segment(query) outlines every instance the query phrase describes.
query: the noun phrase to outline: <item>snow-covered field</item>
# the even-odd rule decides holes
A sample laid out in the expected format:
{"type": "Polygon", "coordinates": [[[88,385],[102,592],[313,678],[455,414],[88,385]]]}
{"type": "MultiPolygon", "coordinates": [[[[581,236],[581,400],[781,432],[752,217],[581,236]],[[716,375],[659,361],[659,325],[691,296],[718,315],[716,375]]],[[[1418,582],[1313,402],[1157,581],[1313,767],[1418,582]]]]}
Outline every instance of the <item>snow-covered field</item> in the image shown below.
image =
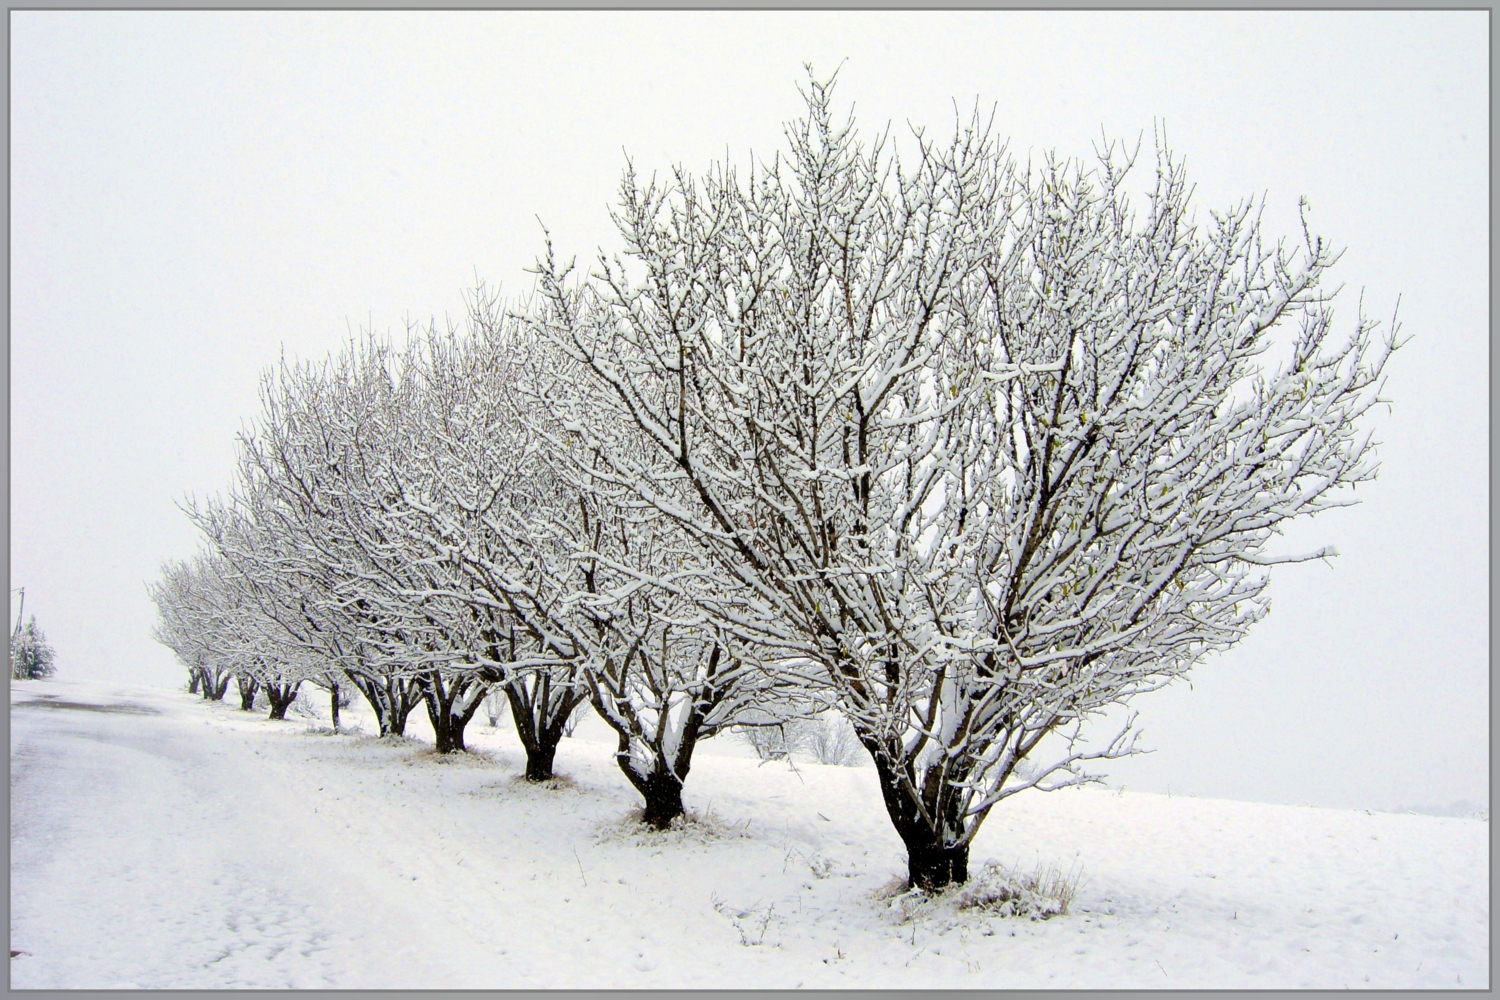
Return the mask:
{"type": "MultiPolygon", "coordinates": [[[[306,719],[276,723],[173,690],[75,682],[21,682],[11,686],[11,988],[420,987],[803,987],[1488,988],[1488,824],[1482,820],[1377,814],[1087,789],[1017,795],[992,814],[974,848],[973,868],[990,858],[1024,872],[1051,865],[1081,876],[1069,914],[1035,922],[931,903],[912,912],[889,894],[905,863],[868,768],[758,762],[721,738],[702,745],[684,796],[697,822],[661,835],[630,822],[637,798],[614,766],[606,735],[587,725],[559,748],[556,784],[534,788],[517,779],[524,760],[513,732],[471,724],[472,755],[439,759],[420,742],[321,733],[306,719]]],[[[420,708],[410,730],[426,734],[420,708]]]]}

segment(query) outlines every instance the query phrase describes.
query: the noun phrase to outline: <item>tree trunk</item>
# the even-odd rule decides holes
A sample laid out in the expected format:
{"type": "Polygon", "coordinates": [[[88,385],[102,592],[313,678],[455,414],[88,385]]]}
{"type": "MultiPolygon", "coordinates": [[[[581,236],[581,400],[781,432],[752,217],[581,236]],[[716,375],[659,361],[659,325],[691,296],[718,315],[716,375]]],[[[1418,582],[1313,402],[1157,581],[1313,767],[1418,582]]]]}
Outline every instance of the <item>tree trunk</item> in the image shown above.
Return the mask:
{"type": "Polygon", "coordinates": [[[517,678],[505,684],[505,692],[518,736],[522,743],[527,757],[525,776],[528,781],[539,782],[553,779],[556,749],[564,733],[568,719],[583,699],[584,695],[570,688],[553,689],[550,677],[544,673],[539,676],[517,678]]]}
{"type": "Polygon", "coordinates": [[[236,677],[240,695],[240,710],[248,712],[253,710],[255,697],[259,686],[258,682],[254,677],[236,677]]]}
{"type": "MultiPolygon", "coordinates": [[[[446,753],[466,752],[466,748],[464,738],[464,727],[462,723],[454,724],[450,723],[445,741],[440,742],[437,752],[446,753]]],[[[450,714],[448,718],[456,721],[454,716],[450,714]]]]}
{"type": "Polygon", "coordinates": [[[664,768],[658,768],[638,786],[645,800],[645,805],[642,818],[645,823],[659,830],[668,829],[672,821],[683,814],[682,783],[679,779],[664,768]]]}
{"type": "Polygon", "coordinates": [[[199,694],[201,683],[201,677],[198,671],[195,669],[190,672],[190,682],[188,690],[190,694],[199,694]]]}
{"type": "Polygon", "coordinates": [[[622,772],[645,800],[642,821],[658,830],[666,830],[673,821],[684,813],[682,791],[695,741],[695,732],[688,734],[683,740],[678,754],[675,768],[669,765],[658,748],[652,748],[652,771],[645,775],[639,774],[633,766],[630,737],[621,731],[616,758],[622,772]]]}
{"type": "Polygon", "coordinates": [[[421,701],[420,686],[416,681],[388,677],[385,683],[385,691],[388,707],[388,716],[384,720],[382,735],[403,736],[408,717],[421,701]]]}
{"type": "Polygon", "coordinates": [[[346,670],[345,675],[367,701],[375,715],[380,736],[387,735],[389,712],[387,701],[383,698],[380,684],[374,678],[346,670]]]}
{"type": "Polygon", "coordinates": [[[554,775],[553,771],[555,754],[557,744],[554,742],[546,746],[526,747],[526,764],[525,777],[527,781],[536,782],[551,780],[554,775]]]}
{"type": "Polygon", "coordinates": [[[907,844],[908,860],[909,887],[933,891],[965,883],[968,878],[968,860],[969,848],[967,844],[948,846],[933,844],[907,844]]]}
{"type": "Polygon", "coordinates": [[[268,683],[265,688],[271,706],[269,716],[270,720],[284,720],[288,708],[296,698],[300,682],[280,685],[268,683]]]}
{"type": "MultiPolygon", "coordinates": [[[[619,750],[614,759],[646,804],[639,819],[656,829],[666,829],[682,812],[682,787],[693,764],[693,750],[703,733],[703,719],[718,697],[711,685],[688,698],[681,716],[672,707],[673,697],[686,691],[654,688],[655,710],[644,715],[624,694],[624,678],[609,678],[603,675],[588,675],[589,695],[595,712],[619,734],[619,750]],[[645,764],[650,769],[643,774],[636,769],[645,764]],[[672,726],[682,726],[673,732],[672,726]]],[[[716,642],[705,666],[709,682],[716,676],[722,648],[716,642]]]]}
{"type": "Polygon", "coordinates": [[[377,678],[366,673],[345,670],[344,674],[363,695],[375,714],[380,736],[404,736],[404,728],[409,714],[420,700],[420,694],[414,681],[392,677],[377,678]]]}
{"type": "Polygon", "coordinates": [[[898,765],[892,763],[890,756],[861,738],[874,759],[884,801],[891,819],[908,852],[908,887],[936,891],[966,882],[968,878],[968,842],[962,838],[963,824],[957,808],[961,798],[951,788],[934,787],[934,802],[928,805],[928,814],[939,813],[939,829],[935,830],[913,800],[898,765]]]}
{"type": "Polygon", "coordinates": [[[225,695],[231,677],[227,674],[222,674],[213,683],[211,687],[206,686],[205,691],[210,700],[217,701],[222,701],[225,695]]]}
{"type": "Polygon", "coordinates": [[[340,718],[340,709],[339,702],[340,690],[337,683],[331,683],[330,688],[331,710],[332,729],[336,732],[339,730],[340,718]]]}
{"type": "Polygon", "coordinates": [[[465,751],[464,734],[465,727],[477,711],[483,699],[469,697],[480,682],[477,678],[458,676],[446,685],[440,672],[433,670],[423,677],[422,698],[427,708],[435,739],[435,749],[439,754],[465,751]],[[455,713],[455,707],[468,700],[467,708],[455,713]]]}

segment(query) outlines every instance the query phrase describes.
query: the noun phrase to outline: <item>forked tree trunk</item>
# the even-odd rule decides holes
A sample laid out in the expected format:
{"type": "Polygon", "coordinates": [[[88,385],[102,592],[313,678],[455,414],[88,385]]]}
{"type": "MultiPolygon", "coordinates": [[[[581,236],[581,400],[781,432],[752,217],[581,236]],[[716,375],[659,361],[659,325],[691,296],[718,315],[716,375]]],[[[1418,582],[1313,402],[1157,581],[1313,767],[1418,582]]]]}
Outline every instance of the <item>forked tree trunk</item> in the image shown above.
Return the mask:
{"type": "Polygon", "coordinates": [[[891,819],[908,852],[908,887],[936,891],[967,882],[969,845],[962,837],[962,818],[958,813],[959,796],[951,788],[937,796],[934,805],[938,811],[947,813],[937,817],[940,829],[934,830],[905,788],[896,765],[866,742],[874,758],[883,798],[891,819]]]}
{"type": "Polygon", "coordinates": [[[570,688],[554,690],[550,675],[544,674],[517,678],[507,683],[504,689],[518,735],[527,756],[525,775],[527,781],[539,782],[553,779],[556,749],[566,730],[568,720],[584,699],[585,693],[570,688]]]}
{"type": "Polygon", "coordinates": [[[465,751],[464,732],[466,726],[476,713],[482,701],[483,682],[473,677],[457,676],[446,684],[439,671],[433,670],[422,677],[422,695],[434,733],[436,750],[439,754],[465,751]]]}
{"type": "Polygon", "coordinates": [[[190,681],[188,690],[190,694],[198,694],[202,682],[200,673],[195,669],[190,671],[190,681]]]}
{"type": "Polygon", "coordinates": [[[226,693],[231,676],[228,674],[218,675],[212,682],[211,686],[207,686],[207,681],[205,691],[208,698],[215,701],[222,701],[226,693]]]}
{"type": "MultiPolygon", "coordinates": [[[[678,721],[682,729],[674,741],[666,727],[676,712],[670,711],[671,695],[665,695],[655,714],[654,730],[645,725],[627,700],[603,687],[599,678],[590,676],[591,699],[595,709],[616,731],[619,737],[617,761],[623,773],[644,799],[643,821],[656,829],[665,829],[683,813],[682,788],[690,770],[692,756],[698,739],[703,735],[702,728],[706,712],[711,711],[712,701],[690,700],[678,721]],[[619,715],[612,713],[606,706],[606,693],[619,715]],[[632,755],[632,741],[638,752],[632,755]],[[666,747],[675,745],[670,754],[666,747]]],[[[721,658],[721,648],[716,643],[706,665],[706,676],[712,681],[721,658]]]]}
{"type": "Polygon", "coordinates": [[[667,829],[675,819],[683,814],[682,788],[690,769],[692,753],[697,739],[701,715],[695,708],[689,715],[674,759],[669,761],[661,747],[662,739],[659,733],[655,745],[647,745],[651,767],[647,773],[638,772],[639,761],[631,755],[631,739],[625,732],[617,730],[619,737],[617,761],[623,773],[644,799],[643,822],[659,830],[667,829]]]}
{"type": "Polygon", "coordinates": [[[236,678],[240,695],[240,707],[242,711],[248,712],[253,710],[255,697],[259,687],[258,681],[254,677],[240,676],[236,678]]]}
{"type": "Polygon", "coordinates": [[[345,675],[363,695],[375,714],[380,736],[402,736],[408,716],[421,700],[420,686],[412,679],[391,677],[377,678],[368,674],[345,670],[345,675]]]}
{"type": "Polygon", "coordinates": [[[421,685],[418,680],[409,678],[387,677],[381,686],[386,708],[386,715],[383,720],[381,735],[403,736],[409,715],[422,701],[421,685]]]}
{"type": "Polygon", "coordinates": [[[284,720],[288,708],[295,699],[301,681],[279,685],[270,683],[265,684],[266,693],[271,706],[269,718],[273,720],[284,720]]]}
{"type": "Polygon", "coordinates": [[[659,768],[635,784],[645,801],[642,819],[646,824],[660,830],[669,828],[673,820],[682,815],[684,811],[682,800],[682,781],[665,768],[659,768]]]}

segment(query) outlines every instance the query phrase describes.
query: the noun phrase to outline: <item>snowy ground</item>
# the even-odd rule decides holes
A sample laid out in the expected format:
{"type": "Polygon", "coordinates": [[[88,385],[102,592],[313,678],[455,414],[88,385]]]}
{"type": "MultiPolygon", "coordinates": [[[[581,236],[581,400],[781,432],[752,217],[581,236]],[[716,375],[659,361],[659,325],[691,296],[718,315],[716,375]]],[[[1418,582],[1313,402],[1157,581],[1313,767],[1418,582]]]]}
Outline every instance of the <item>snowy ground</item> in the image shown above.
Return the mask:
{"type": "MultiPolygon", "coordinates": [[[[25,682],[11,686],[11,988],[420,987],[807,987],[1488,988],[1488,823],[1479,820],[1325,810],[1088,789],[1018,795],[993,813],[974,848],[974,868],[989,857],[1027,872],[1041,863],[1082,873],[1070,913],[1041,922],[931,906],[908,918],[880,893],[905,871],[900,845],[881,807],[871,768],[757,763],[742,748],[711,740],[697,755],[685,799],[700,821],[664,835],[645,832],[627,818],[638,801],[610,760],[612,745],[588,725],[559,748],[556,785],[534,788],[516,780],[524,759],[512,732],[475,722],[468,731],[475,755],[439,759],[418,742],[319,733],[307,719],[276,723],[180,692],[80,682],[25,682]]],[[[412,731],[427,732],[419,709],[412,731]]]]}

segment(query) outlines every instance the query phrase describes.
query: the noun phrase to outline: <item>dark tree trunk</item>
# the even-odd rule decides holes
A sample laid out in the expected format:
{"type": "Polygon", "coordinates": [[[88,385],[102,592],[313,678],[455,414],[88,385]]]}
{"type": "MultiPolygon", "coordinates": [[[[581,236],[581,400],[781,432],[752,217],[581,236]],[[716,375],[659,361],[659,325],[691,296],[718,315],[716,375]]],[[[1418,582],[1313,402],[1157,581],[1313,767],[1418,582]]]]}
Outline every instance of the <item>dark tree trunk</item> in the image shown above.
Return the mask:
{"type": "Polygon", "coordinates": [[[928,843],[908,844],[908,886],[931,891],[965,883],[968,878],[968,860],[969,848],[967,844],[945,846],[928,843]]]}
{"type": "Polygon", "coordinates": [[[403,736],[408,717],[422,700],[419,682],[407,679],[387,678],[384,685],[389,714],[386,719],[382,735],[403,736]]]}
{"type": "Polygon", "coordinates": [[[339,703],[340,695],[340,689],[337,683],[331,683],[330,688],[331,710],[332,729],[336,732],[339,730],[340,718],[340,707],[339,703]]]}
{"type": "MultiPolygon", "coordinates": [[[[605,706],[605,691],[596,677],[590,677],[591,699],[595,709],[616,731],[619,737],[617,761],[627,778],[645,799],[642,821],[658,829],[666,829],[674,819],[683,814],[682,789],[690,770],[692,756],[698,739],[704,735],[703,720],[719,698],[712,685],[690,701],[674,753],[669,756],[665,749],[668,733],[664,726],[670,714],[666,710],[670,702],[670,693],[661,696],[654,731],[648,731],[639,718],[616,718],[605,706]],[[643,776],[632,765],[632,739],[651,762],[651,771],[643,776]]],[[[706,664],[706,677],[713,682],[723,649],[716,643],[706,664]]],[[[633,712],[617,692],[611,692],[611,701],[621,713],[633,712]]]]}
{"type": "Polygon", "coordinates": [[[553,779],[556,749],[565,731],[568,719],[584,699],[584,694],[570,687],[554,688],[550,675],[542,673],[533,676],[516,678],[504,685],[514,724],[527,756],[525,775],[527,781],[539,782],[553,779]]]}
{"type": "Polygon", "coordinates": [[[667,829],[674,820],[683,814],[682,788],[690,769],[691,756],[697,739],[700,714],[695,709],[690,715],[674,761],[668,762],[660,747],[661,733],[657,734],[657,745],[649,747],[653,768],[647,775],[640,775],[632,765],[631,739],[626,733],[617,731],[619,736],[617,761],[623,773],[645,800],[642,821],[659,830],[667,829]]]}
{"type": "Polygon", "coordinates": [[[211,687],[205,686],[206,693],[210,700],[218,701],[222,701],[225,695],[231,677],[227,674],[217,676],[213,681],[211,687]]]}
{"type": "Polygon", "coordinates": [[[963,823],[959,811],[959,797],[954,789],[934,786],[931,804],[927,804],[928,815],[937,813],[940,829],[934,830],[910,794],[898,765],[893,764],[889,755],[862,738],[874,759],[884,802],[894,825],[908,851],[908,887],[936,891],[966,882],[968,878],[968,843],[962,840],[963,823]]]}
{"type": "Polygon", "coordinates": [[[345,675],[367,701],[375,715],[380,735],[386,735],[388,730],[389,709],[382,695],[382,691],[379,683],[374,678],[346,670],[345,675]]]}
{"type": "Polygon", "coordinates": [[[344,674],[364,697],[375,713],[380,736],[403,735],[406,722],[410,713],[421,700],[419,687],[415,681],[391,677],[377,678],[369,674],[346,670],[344,674]]]}
{"type": "Polygon", "coordinates": [[[195,669],[190,672],[190,681],[188,690],[190,694],[199,694],[201,683],[201,674],[195,669]]]}
{"type": "Polygon", "coordinates": [[[675,819],[683,814],[682,793],[683,779],[672,772],[658,752],[653,754],[653,769],[646,775],[639,774],[632,764],[631,739],[624,733],[619,733],[617,761],[623,773],[645,800],[641,821],[659,830],[666,830],[675,819]]]}
{"type": "Polygon", "coordinates": [[[279,685],[267,683],[265,687],[266,693],[271,706],[269,718],[273,720],[284,720],[288,708],[296,698],[300,682],[279,685]]]}
{"type": "Polygon", "coordinates": [[[682,793],[682,782],[667,770],[659,768],[638,785],[645,801],[642,819],[647,824],[659,830],[667,829],[672,821],[683,814],[682,793]]]}
{"type": "Polygon", "coordinates": [[[540,782],[553,779],[554,758],[557,744],[555,742],[548,746],[526,747],[526,762],[525,779],[532,782],[540,782]]]}
{"type": "Polygon", "coordinates": [[[445,684],[440,672],[433,670],[424,675],[422,685],[422,697],[426,706],[435,737],[435,749],[439,754],[465,751],[464,730],[479,708],[483,698],[468,697],[483,683],[474,677],[458,676],[445,684]],[[455,713],[455,707],[466,700],[470,701],[467,708],[455,713]]]}
{"type": "Polygon", "coordinates": [[[240,676],[236,678],[240,695],[240,707],[242,711],[248,712],[253,710],[255,697],[259,687],[258,681],[254,677],[240,676]]]}

